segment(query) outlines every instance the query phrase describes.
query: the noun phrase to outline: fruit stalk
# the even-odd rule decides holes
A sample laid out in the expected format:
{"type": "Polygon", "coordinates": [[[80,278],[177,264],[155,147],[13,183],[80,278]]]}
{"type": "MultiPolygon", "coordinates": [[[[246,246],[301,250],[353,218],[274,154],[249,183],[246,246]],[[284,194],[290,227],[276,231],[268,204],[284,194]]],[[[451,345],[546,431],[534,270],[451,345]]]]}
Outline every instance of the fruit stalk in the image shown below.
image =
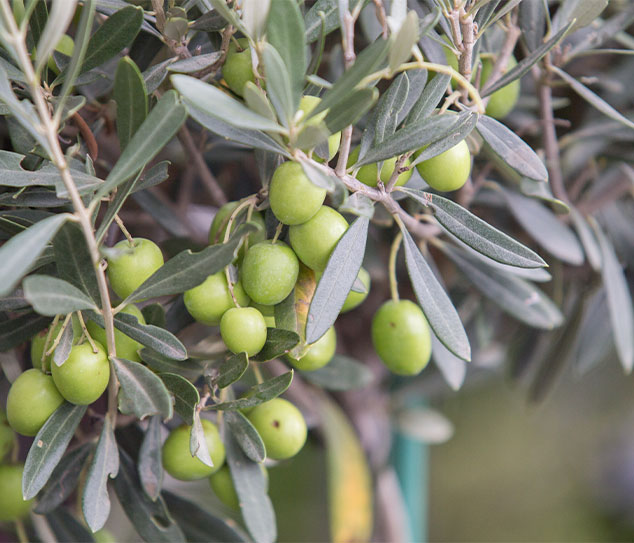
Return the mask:
{"type": "MultiPolygon", "coordinates": [[[[90,253],[97,280],[105,326],[108,352],[109,356],[116,356],[113,317],[110,298],[104,270],[101,265],[101,257],[88,210],[84,205],[73,179],[67,162],[61,148],[58,137],[58,124],[53,118],[45,100],[38,76],[35,71],[26,47],[25,36],[18,28],[7,0],[0,0],[0,8],[8,34],[8,38],[15,50],[17,58],[31,92],[42,127],[52,153],[51,157],[53,164],[57,167],[65,187],[69,194],[74,210],[74,215],[82,230],[90,253]]],[[[114,371],[111,371],[111,381],[109,387],[109,412],[116,414],[116,396],[118,385],[114,371]]]]}

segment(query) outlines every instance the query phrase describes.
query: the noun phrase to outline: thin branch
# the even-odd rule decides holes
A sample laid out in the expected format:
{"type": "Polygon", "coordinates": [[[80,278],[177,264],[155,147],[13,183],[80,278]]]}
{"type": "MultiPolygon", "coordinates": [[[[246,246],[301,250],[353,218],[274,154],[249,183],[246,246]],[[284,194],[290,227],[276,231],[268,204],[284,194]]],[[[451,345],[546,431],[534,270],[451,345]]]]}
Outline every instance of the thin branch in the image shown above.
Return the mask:
{"type": "Polygon", "coordinates": [[[215,177],[211,172],[198,147],[196,146],[190,131],[184,124],[178,133],[178,137],[185,150],[189,156],[194,162],[200,175],[203,185],[211,197],[214,203],[219,206],[226,204],[228,200],[215,177]]]}

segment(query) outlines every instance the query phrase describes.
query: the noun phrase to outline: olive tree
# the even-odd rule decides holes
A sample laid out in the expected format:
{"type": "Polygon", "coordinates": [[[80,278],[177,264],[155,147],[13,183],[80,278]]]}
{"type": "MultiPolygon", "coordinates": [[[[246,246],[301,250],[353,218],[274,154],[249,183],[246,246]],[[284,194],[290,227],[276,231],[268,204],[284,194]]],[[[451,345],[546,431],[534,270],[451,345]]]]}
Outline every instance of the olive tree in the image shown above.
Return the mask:
{"type": "MultiPolygon", "coordinates": [[[[380,479],[389,469],[389,433],[422,437],[435,418],[409,402],[443,382],[442,393],[456,393],[468,379],[468,368],[493,348],[514,377],[531,375],[528,398],[541,401],[567,364],[583,373],[605,358],[618,359],[627,374],[634,364],[634,318],[625,267],[632,264],[632,102],[625,92],[612,91],[632,70],[634,8],[626,2],[599,0],[337,0],[51,0],[0,0],[0,109],[3,147],[0,153],[0,341],[3,375],[0,382],[0,520],[22,540],[92,540],[107,522],[115,495],[141,538],[148,541],[275,541],[275,510],[267,492],[267,471],[300,452],[307,438],[320,442],[327,460],[331,538],[335,541],[391,540],[394,535],[373,521],[373,495],[385,491],[380,479]],[[208,479],[220,502],[212,509],[177,494],[163,472],[182,480],[208,479]]],[[[384,515],[398,516],[399,505],[376,499],[384,515]]]]}

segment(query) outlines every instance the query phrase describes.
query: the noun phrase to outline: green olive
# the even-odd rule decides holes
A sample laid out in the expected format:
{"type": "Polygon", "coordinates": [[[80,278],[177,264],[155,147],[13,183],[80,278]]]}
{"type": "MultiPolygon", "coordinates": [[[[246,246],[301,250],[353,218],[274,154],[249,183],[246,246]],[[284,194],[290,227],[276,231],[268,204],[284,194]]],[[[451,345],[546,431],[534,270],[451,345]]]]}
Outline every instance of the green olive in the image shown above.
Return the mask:
{"type": "Polygon", "coordinates": [[[65,399],[71,403],[78,405],[89,405],[98,399],[107,388],[110,375],[110,365],[107,354],[101,344],[95,342],[96,353],[89,342],[85,342],[72,348],[68,358],[62,366],[52,365],[52,374],[56,387],[65,399]]]}
{"type": "Polygon", "coordinates": [[[265,320],[267,327],[275,328],[275,307],[271,305],[258,304],[254,302],[251,302],[250,306],[258,310],[263,316],[265,320]]]}
{"type": "Polygon", "coordinates": [[[253,356],[259,352],[265,344],[267,335],[267,327],[263,316],[258,310],[252,307],[243,307],[239,308],[231,308],[224,313],[220,322],[220,331],[222,338],[229,350],[235,353],[246,352],[249,357],[253,356]]]}
{"type": "Polygon", "coordinates": [[[9,425],[4,410],[0,409],[0,464],[8,457],[17,441],[15,434],[9,425]]]}
{"type": "Polygon", "coordinates": [[[29,512],[31,508],[33,500],[24,500],[22,492],[22,480],[24,468],[24,464],[10,464],[0,465],[0,522],[14,521],[26,516],[29,512]]]}
{"type": "MultiPolygon", "coordinates": [[[[222,206],[215,215],[209,231],[209,244],[223,243],[229,219],[231,215],[241,202],[233,201],[222,206]]],[[[251,244],[255,244],[266,239],[266,228],[264,219],[261,213],[254,211],[251,216],[250,221],[262,227],[256,232],[249,234],[248,239],[251,244]]],[[[247,210],[245,209],[238,213],[240,220],[246,217],[247,210]]],[[[234,232],[239,221],[233,221],[230,233],[234,232]]]]}
{"type": "Polygon", "coordinates": [[[287,358],[296,369],[304,371],[313,371],[321,368],[329,363],[332,359],[335,353],[337,340],[334,326],[331,326],[323,336],[309,347],[308,351],[300,359],[296,359],[289,356],[287,358]]]}
{"type": "Polygon", "coordinates": [[[308,179],[299,163],[291,161],[287,161],[280,165],[273,174],[269,188],[269,201],[273,212],[278,220],[284,224],[293,225],[301,224],[307,221],[318,212],[325,199],[326,190],[315,185],[308,179]]]}
{"type": "Polygon", "coordinates": [[[308,267],[315,271],[324,271],[331,253],[347,229],[348,224],[345,218],[335,210],[327,206],[322,206],[315,216],[304,224],[291,226],[289,232],[291,246],[301,261],[308,267]]]}
{"type": "MultiPolygon", "coordinates": [[[[432,188],[439,191],[447,192],[456,190],[462,187],[468,179],[471,169],[471,157],[468,146],[464,139],[453,147],[442,153],[427,160],[422,161],[416,166],[421,176],[427,183],[432,188]]],[[[424,148],[416,152],[414,156],[418,156],[424,148]]]]}
{"type": "Polygon", "coordinates": [[[307,428],[303,415],[292,403],[280,398],[276,398],[253,408],[247,416],[258,432],[264,443],[268,458],[279,460],[290,458],[299,452],[305,443],[307,435],[307,428]]]}
{"type": "MultiPolygon", "coordinates": [[[[64,33],[55,47],[55,51],[60,53],[68,57],[72,57],[74,50],[74,42],[72,38],[64,33]]],[[[47,65],[50,70],[57,76],[60,72],[55,60],[52,54],[47,61],[47,65]]]]}
{"type": "Polygon", "coordinates": [[[108,258],[108,265],[107,272],[111,287],[120,298],[125,299],[165,263],[159,247],[152,241],[142,238],[133,238],[132,245],[126,240],[122,240],[113,247],[121,251],[119,255],[108,258]]]}
{"type": "Polygon", "coordinates": [[[390,301],[384,303],[375,314],[372,323],[372,338],[375,350],[390,371],[399,375],[416,375],[428,364],[431,354],[431,336],[427,321],[420,307],[408,300],[390,301]]]}
{"type": "Polygon", "coordinates": [[[222,74],[225,81],[229,88],[238,96],[243,96],[244,87],[248,81],[255,83],[255,77],[253,71],[251,56],[251,52],[247,38],[238,39],[238,45],[232,42],[228,50],[227,55],[222,70],[222,74]]]}
{"type": "MultiPolygon", "coordinates": [[[[507,116],[514,108],[518,100],[521,88],[520,80],[516,79],[507,85],[496,91],[491,95],[486,107],[486,114],[497,119],[501,119],[507,116]]],[[[484,87],[493,69],[494,61],[491,57],[483,55],[482,59],[481,86],[484,87]]],[[[517,65],[516,57],[510,56],[506,69],[503,72],[503,74],[517,65]]]]}
{"type": "MultiPolygon", "coordinates": [[[[204,324],[211,326],[218,325],[224,313],[229,309],[235,306],[227,281],[225,271],[221,271],[209,276],[204,282],[184,293],[184,302],[188,311],[195,320],[204,324]]],[[[233,285],[233,291],[237,301],[240,306],[245,306],[249,304],[249,298],[244,290],[240,281],[233,285]]]]}
{"type": "MultiPolygon", "coordinates": [[[[137,362],[141,362],[141,358],[137,352],[144,347],[142,344],[128,336],[123,332],[115,328],[114,334],[117,357],[128,360],[137,362]]],[[[102,346],[106,347],[107,343],[105,330],[94,321],[87,321],[86,326],[91,337],[102,346]]],[[[135,316],[140,324],[145,325],[146,321],[141,311],[133,303],[126,306],[119,312],[135,316]]]]}
{"type": "Polygon", "coordinates": [[[295,285],[299,271],[299,265],[296,255],[285,243],[278,241],[274,244],[270,241],[264,241],[249,248],[242,263],[240,270],[242,284],[246,292],[255,303],[267,305],[275,305],[284,300],[292,291],[295,285]]]}
{"type": "MultiPolygon", "coordinates": [[[[321,98],[316,96],[306,95],[301,97],[299,105],[299,110],[303,112],[303,115],[300,119],[300,121],[307,117],[317,106],[321,102],[321,98]]],[[[328,143],[328,160],[331,160],[337,152],[341,141],[341,132],[339,131],[329,136],[327,141],[328,143]]],[[[329,110],[326,109],[306,121],[306,125],[316,125],[325,120],[329,110]]]]}
{"type": "MultiPolygon", "coordinates": [[[[358,171],[356,175],[357,179],[366,185],[374,187],[378,185],[379,176],[377,163],[363,165],[358,171]]],[[[387,185],[395,169],[397,158],[393,157],[383,161],[380,173],[380,179],[383,184],[387,185]]],[[[397,176],[397,180],[395,186],[400,186],[405,185],[410,178],[413,172],[409,169],[401,173],[397,176]]],[[[360,151],[360,147],[356,147],[351,153],[348,162],[347,166],[350,167],[357,161],[360,151]]],[[[408,166],[412,163],[409,158],[404,161],[403,166],[408,166]]]]}
{"type": "Polygon", "coordinates": [[[201,419],[204,437],[214,467],[208,466],[196,457],[193,457],[190,451],[190,438],[191,426],[183,425],[171,431],[162,448],[162,460],[165,470],[173,477],[180,480],[188,481],[200,479],[210,476],[221,468],[225,460],[225,448],[216,425],[207,419],[201,419]]]}
{"type": "Polygon", "coordinates": [[[56,387],[53,378],[37,369],[29,369],[20,375],[12,384],[7,397],[7,408],[6,412],[8,421],[12,429],[21,435],[30,436],[35,436],[54,411],[63,403],[64,399],[56,387]]]}
{"type": "Polygon", "coordinates": [[[371,281],[370,275],[365,268],[361,268],[356,279],[360,280],[366,289],[366,293],[356,292],[351,290],[348,295],[340,312],[341,313],[347,312],[355,308],[365,301],[368,295],[370,289],[371,281]]]}
{"type": "Polygon", "coordinates": [[[229,467],[225,465],[219,470],[210,476],[209,480],[211,488],[223,504],[229,508],[237,511],[240,507],[239,501],[231,475],[229,467]]]}

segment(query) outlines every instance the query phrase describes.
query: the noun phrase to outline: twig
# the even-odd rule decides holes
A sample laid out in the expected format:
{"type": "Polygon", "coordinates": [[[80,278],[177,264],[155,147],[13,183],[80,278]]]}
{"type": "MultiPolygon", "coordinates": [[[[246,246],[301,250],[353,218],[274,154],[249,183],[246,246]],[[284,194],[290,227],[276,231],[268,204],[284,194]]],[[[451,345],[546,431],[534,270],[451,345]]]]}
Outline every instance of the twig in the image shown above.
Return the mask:
{"type": "Polygon", "coordinates": [[[190,157],[194,161],[200,175],[203,185],[211,197],[213,201],[217,206],[221,206],[227,203],[227,199],[223,191],[217,181],[215,177],[211,172],[199,149],[195,144],[190,131],[184,124],[178,134],[179,140],[190,157]]]}
{"type": "Polygon", "coordinates": [[[98,144],[89,126],[83,118],[79,113],[80,112],[75,112],[72,117],[74,122],[85,140],[88,152],[94,163],[98,157],[98,144]]]}
{"type": "Polygon", "coordinates": [[[382,36],[384,40],[388,38],[388,29],[386,13],[384,5],[382,0],[372,0],[375,5],[376,16],[382,28],[382,36]]]}
{"type": "Polygon", "coordinates": [[[561,169],[559,151],[552,107],[552,90],[550,86],[550,80],[548,72],[548,66],[550,62],[550,55],[546,54],[543,61],[543,67],[538,83],[539,87],[538,92],[540,115],[543,126],[543,141],[550,184],[552,188],[553,195],[557,198],[565,202],[569,202],[564,183],[561,169]]]}

